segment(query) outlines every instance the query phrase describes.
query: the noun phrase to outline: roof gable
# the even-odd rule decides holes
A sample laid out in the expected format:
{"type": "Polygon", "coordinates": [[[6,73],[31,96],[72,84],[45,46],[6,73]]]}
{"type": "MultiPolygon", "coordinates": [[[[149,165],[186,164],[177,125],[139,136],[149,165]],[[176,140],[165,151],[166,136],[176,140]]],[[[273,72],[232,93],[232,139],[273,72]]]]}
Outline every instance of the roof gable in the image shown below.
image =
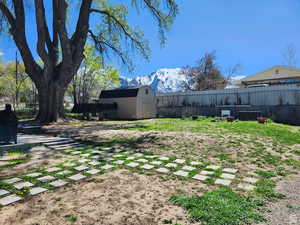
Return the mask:
{"type": "Polygon", "coordinates": [[[282,66],[275,66],[262,72],[260,72],[242,79],[242,82],[258,81],[269,80],[285,79],[292,78],[300,78],[300,69],[290,67],[282,66]]]}

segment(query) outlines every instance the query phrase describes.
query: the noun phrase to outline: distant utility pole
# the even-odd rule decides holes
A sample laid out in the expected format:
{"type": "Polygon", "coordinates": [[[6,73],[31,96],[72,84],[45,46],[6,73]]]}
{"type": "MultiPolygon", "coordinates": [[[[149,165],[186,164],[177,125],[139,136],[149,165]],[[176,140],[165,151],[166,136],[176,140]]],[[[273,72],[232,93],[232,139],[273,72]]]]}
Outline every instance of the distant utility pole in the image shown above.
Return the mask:
{"type": "Polygon", "coordinates": [[[18,54],[17,50],[15,56],[16,64],[15,62],[16,69],[15,74],[16,78],[15,82],[16,81],[15,97],[15,100],[16,106],[18,109],[18,100],[19,96],[18,85],[18,63],[19,65],[18,58],[18,54]]]}

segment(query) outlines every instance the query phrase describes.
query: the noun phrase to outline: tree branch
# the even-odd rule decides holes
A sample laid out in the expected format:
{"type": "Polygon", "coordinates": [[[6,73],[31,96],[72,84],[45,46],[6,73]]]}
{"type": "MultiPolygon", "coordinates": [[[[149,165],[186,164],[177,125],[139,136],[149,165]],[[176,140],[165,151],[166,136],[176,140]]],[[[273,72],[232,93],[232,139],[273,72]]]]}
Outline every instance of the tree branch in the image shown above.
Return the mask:
{"type": "Polygon", "coordinates": [[[49,52],[52,49],[50,37],[48,28],[46,22],[45,14],[45,10],[43,0],[35,0],[35,1],[36,21],[38,34],[37,49],[37,51],[39,55],[43,61],[45,65],[49,67],[51,64],[51,60],[46,50],[46,43],[48,44],[48,48],[49,52]]]}
{"type": "Polygon", "coordinates": [[[11,12],[10,11],[7,7],[3,2],[0,2],[0,9],[7,19],[11,27],[14,27],[15,25],[15,19],[11,12]]]}
{"type": "Polygon", "coordinates": [[[25,15],[24,4],[23,0],[13,0],[14,9],[15,13],[15,26],[11,26],[11,33],[20,52],[22,56],[25,65],[26,71],[26,72],[31,78],[35,83],[39,83],[39,79],[40,79],[39,75],[42,71],[40,67],[36,62],[28,45],[27,38],[26,40],[25,23],[25,15]]]}

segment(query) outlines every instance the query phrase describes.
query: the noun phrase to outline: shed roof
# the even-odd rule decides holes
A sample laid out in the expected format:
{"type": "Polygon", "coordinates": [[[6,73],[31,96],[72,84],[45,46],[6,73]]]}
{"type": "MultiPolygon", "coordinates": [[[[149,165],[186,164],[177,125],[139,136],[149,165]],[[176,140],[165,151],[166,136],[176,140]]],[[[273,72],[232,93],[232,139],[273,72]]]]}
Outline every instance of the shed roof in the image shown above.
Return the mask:
{"type": "Polygon", "coordinates": [[[101,92],[100,97],[101,98],[120,98],[133,97],[137,97],[138,92],[139,88],[125,88],[127,89],[122,89],[106,90],[101,92]]]}
{"type": "Polygon", "coordinates": [[[269,80],[291,79],[296,78],[300,79],[300,69],[295,68],[291,67],[283,66],[275,66],[273,67],[268,69],[262,72],[257,73],[253,75],[247,77],[241,80],[243,82],[249,82],[269,80]],[[278,73],[274,72],[278,69],[278,73]]]}

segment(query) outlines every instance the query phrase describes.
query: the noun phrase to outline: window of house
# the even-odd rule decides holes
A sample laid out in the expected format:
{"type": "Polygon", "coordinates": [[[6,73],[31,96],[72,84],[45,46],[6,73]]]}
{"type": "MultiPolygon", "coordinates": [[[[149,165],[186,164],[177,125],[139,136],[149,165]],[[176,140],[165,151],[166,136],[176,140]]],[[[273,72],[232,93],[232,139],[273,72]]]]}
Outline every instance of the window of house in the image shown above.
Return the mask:
{"type": "Polygon", "coordinates": [[[146,95],[148,95],[148,89],[146,89],[145,92],[146,95]]]}
{"type": "Polygon", "coordinates": [[[279,74],[279,70],[275,70],[275,74],[279,74]]]}

